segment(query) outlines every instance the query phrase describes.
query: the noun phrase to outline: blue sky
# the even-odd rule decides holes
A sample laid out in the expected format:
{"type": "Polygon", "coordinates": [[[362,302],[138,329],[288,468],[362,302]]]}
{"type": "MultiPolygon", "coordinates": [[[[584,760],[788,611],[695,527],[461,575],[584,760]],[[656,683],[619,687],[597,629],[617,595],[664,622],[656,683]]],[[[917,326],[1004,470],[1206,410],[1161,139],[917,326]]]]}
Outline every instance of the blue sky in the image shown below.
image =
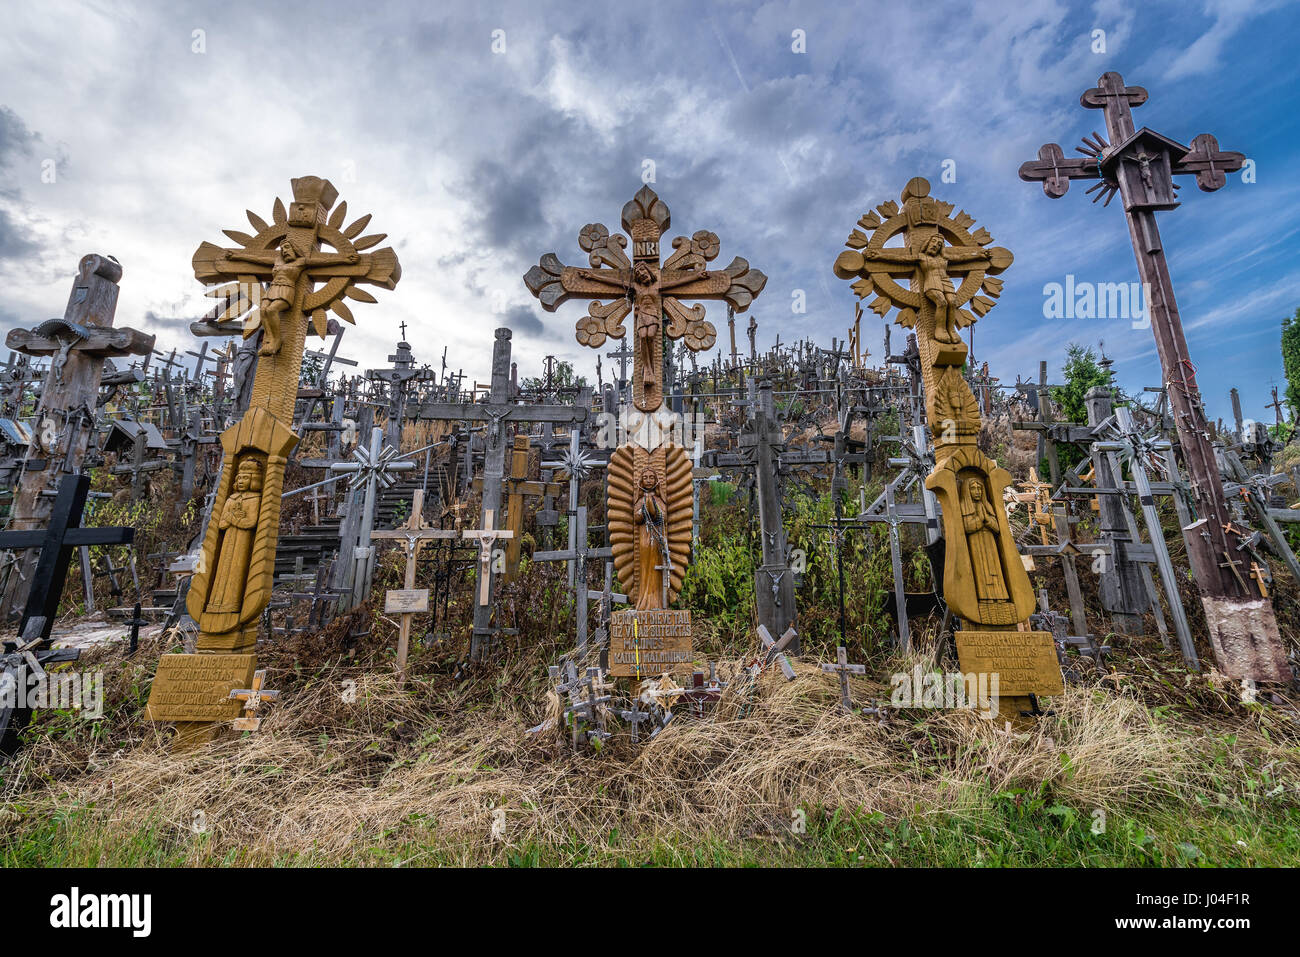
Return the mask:
{"type": "MultiPolygon", "coordinates": [[[[0,63],[0,332],[60,314],[77,259],[88,251],[116,255],[125,266],[117,322],[157,333],[160,347],[194,348],[187,323],[208,307],[189,269],[196,245],[243,226],[245,207],[265,217],[292,177],[311,173],[332,179],[354,212],[369,212],[402,258],[403,281],[376,306],[359,306],[342,351],[366,365],[384,365],[404,320],[417,357],[486,376],[494,326],[511,326],[522,376],[536,372],[545,353],[571,359],[594,376],[594,354],[573,341],[580,304],[544,314],[520,279],[545,251],[580,265],[577,231],[593,220],[617,229],[619,212],[653,161],[656,189],[673,211],[672,237],[708,227],[722,237],[721,263],[740,254],[771,277],[755,307],[759,343],[845,336],[855,296],[830,268],[857,218],[919,174],[1015,254],[1001,301],[975,328],[975,355],[1006,381],[1035,376],[1040,358],[1057,374],[1068,342],[1104,343],[1124,386],[1134,390],[1160,381],[1151,333],[1124,320],[1050,320],[1042,313],[1047,282],[1134,282],[1137,272],[1120,205],[1092,206],[1079,182],[1059,201],[1017,178],[1017,168],[1048,141],[1072,152],[1081,135],[1105,126],[1077,97],[1109,69],[1151,92],[1134,120],[1185,144],[1202,131],[1255,160],[1256,180],[1204,195],[1188,182],[1182,207],[1160,217],[1180,308],[1211,416],[1229,417],[1228,388],[1240,388],[1247,415],[1270,421],[1268,386],[1282,383],[1277,328],[1300,303],[1297,155],[1297,4],[1277,2],[1026,3],[659,3],[650,8],[523,2],[434,7],[423,3],[201,4],[28,3],[7,11],[0,63]],[[795,290],[803,290],[807,313],[791,312],[795,290]],[[1096,52],[1093,31],[1105,30],[1105,52],[1096,52]],[[941,182],[946,160],[957,180],[941,182]]],[[[879,360],[882,322],[869,312],[867,345],[879,360]]],[[[713,305],[709,316],[725,332],[725,311],[713,305]]]]}

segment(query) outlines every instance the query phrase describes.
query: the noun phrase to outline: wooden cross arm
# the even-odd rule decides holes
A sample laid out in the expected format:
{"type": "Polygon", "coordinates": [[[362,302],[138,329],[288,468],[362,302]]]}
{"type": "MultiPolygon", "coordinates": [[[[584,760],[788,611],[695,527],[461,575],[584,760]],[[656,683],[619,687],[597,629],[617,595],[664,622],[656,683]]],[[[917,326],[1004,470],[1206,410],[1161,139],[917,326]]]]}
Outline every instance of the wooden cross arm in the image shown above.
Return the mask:
{"type": "MultiPolygon", "coordinates": [[[[115,527],[111,528],[68,528],[61,544],[66,547],[79,546],[129,544],[134,542],[135,529],[130,527],[115,527]]],[[[0,532],[0,549],[24,549],[41,547],[47,541],[47,532],[43,529],[0,532]]]]}
{"type": "Polygon", "coordinates": [[[538,265],[531,268],[523,277],[526,285],[547,312],[553,312],[564,302],[572,298],[596,299],[622,296],[633,283],[630,269],[600,269],[565,266],[554,253],[547,253],[541,257],[538,265]]]}
{"type": "MultiPolygon", "coordinates": [[[[585,407],[577,406],[519,404],[513,406],[501,417],[503,421],[526,422],[578,423],[587,421],[589,413],[585,407]]],[[[476,403],[426,402],[419,405],[419,418],[435,420],[454,420],[489,421],[493,418],[485,405],[476,403]]]]}
{"type": "MultiPolygon", "coordinates": [[[[91,327],[93,331],[89,338],[78,341],[72,345],[71,351],[97,356],[116,357],[131,355],[148,355],[154,348],[156,337],[128,327],[114,328],[91,327]]],[[[6,345],[14,351],[30,355],[52,355],[61,351],[63,344],[57,339],[36,335],[33,330],[11,329],[6,337],[6,345]]]]}
{"type": "Polygon", "coordinates": [[[1019,169],[1019,177],[1026,182],[1042,181],[1045,195],[1051,198],[1060,198],[1067,193],[1070,179],[1096,179],[1100,177],[1097,161],[1090,157],[1065,157],[1060,146],[1050,142],[1039,148],[1037,159],[1023,163],[1019,169]]]}
{"type": "Polygon", "coordinates": [[[400,528],[391,530],[372,530],[371,539],[389,540],[456,539],[462,537],[456,529],[427,529],[413,530],[400,528]]]}
{"type": "Polygon", "coordinates": [[[1188,153],[1172,165],[1172,174],[1195,174],[1198,188],[1206,192],[1212,192],[1226,184],[1226,174],[1240,170],[1247,160],[1243,153],[1232,151],[1220,151],[1217,139],[1211,134],[1201,134],[1193,139],[1188,153]]]}
{"type": "Polygon", "coordinates": [[[751,268],[746,260],[737,256],[724,270],[710,270],[702,273],[695,270],[664,270],[660,277],[659,287],[662,293],[671,294],[674,298],[686,300],[710,299],[727,301],[736,311],[744,312],[764,288],[768,277],[759,270],[751,268]]]}

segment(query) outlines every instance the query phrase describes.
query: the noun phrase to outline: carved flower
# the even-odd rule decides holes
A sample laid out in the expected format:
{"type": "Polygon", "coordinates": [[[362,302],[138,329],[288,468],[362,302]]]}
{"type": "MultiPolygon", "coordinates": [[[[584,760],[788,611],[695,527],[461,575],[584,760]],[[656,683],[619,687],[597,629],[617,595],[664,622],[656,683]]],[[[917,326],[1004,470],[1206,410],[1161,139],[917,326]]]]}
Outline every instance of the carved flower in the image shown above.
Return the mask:
{"type": "Polygon", "coordinates": [[[603,320],[593,316],[586,316],[576,322],[576,338],[580,344],[593,348],[598,348],[603,345],[606,340],[603,320]]]}
{"type": "Polygon", "coordinates": [[[610,235],[607,227],[599,223],[592,223],[583,227],[578,236],[578,242],[581,249],[588,252],[595,248],[606,246],[610,235]]]}
{"type": "Polygon", "coordinates": [[[692,238],[696,249],[706,260],[712,260],[717,256],[720,250],[720,239],[716,233],[706,230],[699,230],[693,234],[692,238]]]}
{"type": "Polygon", "coordinates": [[[709,321],[691,322],[687,329],[684,341],[688,348],[696,352],[707,350],[713,346],[716,340],[716,329],[709,321]]]}

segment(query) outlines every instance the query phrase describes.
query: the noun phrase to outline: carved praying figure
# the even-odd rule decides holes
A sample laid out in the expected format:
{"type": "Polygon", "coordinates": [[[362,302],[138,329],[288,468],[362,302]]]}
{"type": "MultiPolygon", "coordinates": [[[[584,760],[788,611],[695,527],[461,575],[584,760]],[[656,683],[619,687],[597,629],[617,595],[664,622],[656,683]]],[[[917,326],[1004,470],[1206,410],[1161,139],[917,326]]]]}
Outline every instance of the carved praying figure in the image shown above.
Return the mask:
{"type": "Polygon", "coordinates": [[[680,590],[690,555],[692,510],[692,483],[691,460],[680,445],[662,445],[652,452],[635,445],[620,446],[611,457],[607,471],[610,489],[608,519],[615,570],[629,597],[629,604],[637,610],[669,608],[680,590]]]}
{"type": "Polygon", "coordinates": [[[239,464],[234,483],[234,489],[224,502],[218,520],[217,558],[211,591],[205,611],[215,613],[233,613],[241,610],[260,507],[263,482],[262,467],[256,459],[246,458],[239,464]]]}
{"type": "Polygon", "coordinates": [[[968,478],[961,482],[961,506],[963,527],[970,556],[976,594],[978,601],[1006,601],[1009,597],[1000,556],[1000,544],[998,539],[1000,532],[999,517],[994,504],[986,495],[983,480],[979,478],[968,478]]]}
{"type": "MultiPolygon", "coordinates": [[[[262,297],[257,314],[265,334],[259,354],[265,356],[277,353],[281,345],[280,331],[283,317],[293,310],[304,271],[307,267],[335,264],[356,265],[360,260],[360,255],[354,250],[344,254],[305,254],[296,247],[289,237],[282,240],[275,253],[241,249],[231,249],[226,252],[226,260],[258,263],[271,266],[271,282],[262,297]]],[[[260,325],[250,321],[245,326],[244,337],[249,338],[260,325]]]]}
{"type": "Polygon", "coordinates": [[[665,506],[658,493],[659,479],[654,469],[643,469],[638,484],[640,493],[635,506],[635,520],[638,527],[636,557],[638,581],[640,585],[640,593],[635,607],[639,610],[666,607],[664,600],[664,572],[669,561],[664,534],[665,506]]]}

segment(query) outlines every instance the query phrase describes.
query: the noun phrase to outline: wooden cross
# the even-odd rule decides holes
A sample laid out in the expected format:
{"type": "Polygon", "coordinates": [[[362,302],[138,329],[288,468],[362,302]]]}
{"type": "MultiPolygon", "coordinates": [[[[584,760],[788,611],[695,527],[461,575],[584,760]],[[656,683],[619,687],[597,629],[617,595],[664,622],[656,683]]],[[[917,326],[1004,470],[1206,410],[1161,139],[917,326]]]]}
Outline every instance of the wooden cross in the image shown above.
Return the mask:
{"type": "Polygon", "coordinates": [[[852,713],[852,703],[850,695],[848,678],[849,674],[865,674],[865,666],[858,664],[849,664],[847,660],[847,652],[845,646],[837,646],[837,662],[832,664],[823,663],[819,666],[824,672],[838,673],[841,687],[841,707],[846,712],[852,713]]]}
{"type": "Polygon", "coordinates": [[[465,539],[477,539],[479,548],[478,579],[479,583],[477,604],[481,607],[489,607],[492,576],[492,549],[498,539],[511,539],[514,533],[509,530],[497,529],[493,527],[494,511],[486,508],[483,517],[483,527],[479,529],[467,529],[462,531],[461,537],[465,539]]]}
{"type": "Polygon", "coordinates": [[[259,730],[262,719],[256,713],[263,701],[276,701],[281,693],[275,690],[263,690],[266,670],[257,670],[254,675],[251,689],[231,689],[228,698],[242,701],[244,714],[232,722],[232,726],[235,730],[253,732],[259,730]]]}
{"type": "Polygon", "coordinates": [[[1022,180],[1042,182],[1046,196],[1063,197],[1071,179],[1096,179],[1094,200],[1121,195],[1140,277],[1148,289],[1148,311],[1195,508],[1202,521],[1196,534],[1185,535],[1188,557],[1208,617],[1220,634],[1214,644],[1221,669],[1232,676],[1284,681],[1290,672],[1271,606],[1260,602],[1232,562],[1218,561],[1233,545],[1224,528],[1229,511],[1204,409],[1176,303],[1172,282],[1155,214],[1178,206],[1174,176],[1193,175],[1200,190],[1211,193],[1226,184],[1226,174],[1241,169],[1247,160],[1242,153],[1220,151],[1213,135],[1201,133],[1187,147],[1145,128],[1135,130],[1131,109],[1148,101],[1146,89],[1126,86],[1118,72],[1107,72],[1080,99],[1085,108],[1103,110],[1109,141],[1096,134],[1079,149],[1084,159],[1064,160],[1058,145],[1049,143],[1039,150],[1039,159],[1020,166],[1022,180]]]}
{"type": "MultiPolygon", "coordinates": [[[[24,451],[10,510],[12,528],[25,530],[38,529],[50,519],[52,503],[51,490],[59,486],[62,475],[80,471],[90,437],[95,428],[95,413],[106,358],[151,354],[155,337],[130,328],[113,328],[123,267],[112,257],[90,254],[81,258],[63,317],[46,321],[31,329],[12,328],[5,338],[9,348],[26,356],[49,356],[49,363],[33,416],[38,425],[33,440],[24,451]]],[[[25,605],[36,559],[34,554],[18,559],[19,575],[11,576],[0,606],[2,614],[25,605]]],[[[21,368],[18,379],[36,375],[36,369],[21,368]]]]}
{"type": "MultiPolygon", "coordinates": [[[[564,486],[557,482],[530,481],[527,477],[531,437],[518,432],[514,437],[510,473],[504,480],[506,495],[506,518],[505,527],[511,531],[512,536],[507,543],[505,577],[507,581],[513,581],[518,575],[526,497],[536,497],[556,495],[564,486]]],[[[482,479],[476,479],[472,486],[477,490],[482,489],[482,479]]]]}
{"type": "Polygon", "coordinates": [[[776,661],[787,681],[795,680],[796,674],[784,652],[787,647],[798,640],[798,634],[792,625],[788,628],[779,641],[774,639],[764,624],[758,624],[757,633],[765,650],[765,654],[759,670],[776,661]]]}
{"type": "Polygon", "coordinates": [[[414,614],[428,612],[429,589],[415,589],[416,560],[424,543],[434,539],[452,539],[458,537],[455,530],[430,528],[423,518],[424,489],[416,489],[413,493],[411,512],[404,524],[396,529],[376,531],[370,536],[375,539],[401,541],[405,552],[406,564],[403,590],[388,590],[385,612],[400,614],[400,628],[396,667],[400,679],[404,677],[409,645],[410,623],[414,614]]]}
{"type": "Polygon", "coordinates": [[[672,241],[674,253],[661,263],[659,239],[670,226],[669,208],[647,184],[622,209],[622,226],[632,241],[632,259],[626,255],[627,237],[612,233],[602,224],[587,224],[579,233],[578,244],[589,256],[589,267],[565,266],[554,253],[548,253],[523,277],[526,284],[548,312],[570,299],[592,299],[587,316],[577,322],[577,340],[584,345],[599,349],[607,338],[625,338],[627,331],[622,322],[631,313],[634,319],[633,400],[638,410],[656,412],[663,403],[664,335],[673,340],[683,339],[693,352],[712,348],[717,336],[714,326],[705,320],[704,306],[683,306],[683,300],[723,300],[734,310],[743,312],[764,287],[767,277],[737,256],[725,270],[709,270],[706,265],[719,254],[719,236],[704,229],[672,241]]]}
{"type": "Polygon", "coordinates": [[[265,505],[257,507],[251,534],[219,521],[229,500],[245,515],[254,511],[240,485],[279,491],[288,455],[299,439],[291,430],[308,322],[321,338],[328,332],[328,309],[347,322],[355,321],[344,299],[374,303],[375,297],[358,286],[363,283],[393,289],[402,275],[395,251],[388,247],[365,253],[386,238],[382,233],[362,235],[371,217],[365,214],[346,226],[347,206],[329,181],[311,175],[292,180],[293,200],[288,207],[277,198],[270,223],[250,211],[245,214],[256,234],[225,230],[237,246],[226,249],[204,241],[192,256],[195,278],[213,287],[206,294],[221,301],[211,317],[217,326],[241,319],[244,338],[263,332],[246,415],[222,434],[225,461],[203,547],[203,559],[187,596],[188,610],[201,629],[195,645],[202,651],[242,652],[254,647],[257,621],[271,594],[279,519],[280,495],[264,495],[265,505]],[[321,251],[323,244],[336,250],[328,254],[321,251]]]}

